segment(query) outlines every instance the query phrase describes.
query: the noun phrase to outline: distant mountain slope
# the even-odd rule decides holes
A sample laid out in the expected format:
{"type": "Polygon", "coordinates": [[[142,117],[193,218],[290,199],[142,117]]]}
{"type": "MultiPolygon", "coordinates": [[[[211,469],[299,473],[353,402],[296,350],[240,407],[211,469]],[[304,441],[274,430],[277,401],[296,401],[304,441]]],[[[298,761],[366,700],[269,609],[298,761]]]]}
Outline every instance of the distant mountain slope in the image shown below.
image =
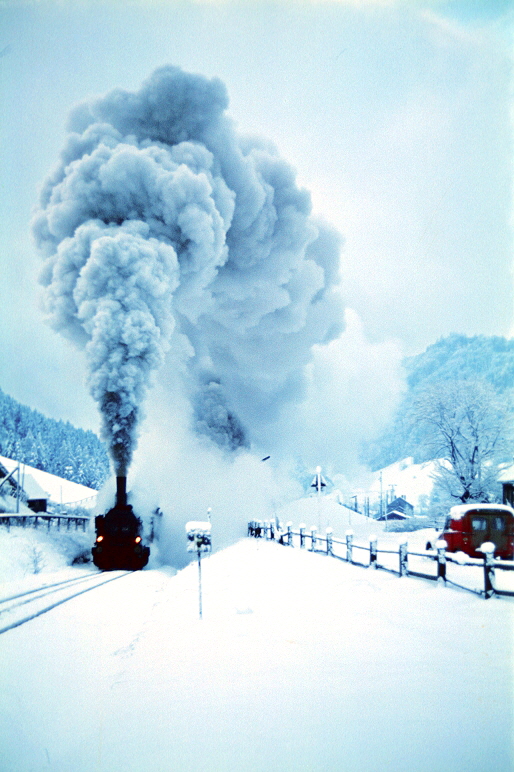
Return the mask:
{"type": "Polygon", "coordinates": [[[0,455],[13,459],[90,488],[98,489],[103,485],[109,474],[109,462],[105,446],[93,432],[74,427],[70,423],[46,417],[41,413],[19,403],[0,389],[0,455]]]}
{"type": "Polygon", "coordinates": [[[463,335],[452,334],[427,347],[423,353],[408,358],[403,362],[407,373],[407,381],[411,391],[421,385],[425,386],[429,382],[464,379],[482,377],[493,385],[500,393],[514,387],[514,341],[501,337],[491,337],[481,336],[467,337],[463,335]]]}
{"type": "Polygon", "coordinates": [[[412,412],[412,404],[429,385],[446,381],[459,381],[480,378],[490,383],[500,397],[508,398],[514,387],[514,341],[501,337],[473,336],[453,334],[431,345],[422,353],[404,360],[406,374],[407,390],[392,423],[378,439],[366,447],[362,459],[375,470],[392,464],[411,455],[416,463],[421,463],[431,459],[427,453],[424,433],[412,412]]]}

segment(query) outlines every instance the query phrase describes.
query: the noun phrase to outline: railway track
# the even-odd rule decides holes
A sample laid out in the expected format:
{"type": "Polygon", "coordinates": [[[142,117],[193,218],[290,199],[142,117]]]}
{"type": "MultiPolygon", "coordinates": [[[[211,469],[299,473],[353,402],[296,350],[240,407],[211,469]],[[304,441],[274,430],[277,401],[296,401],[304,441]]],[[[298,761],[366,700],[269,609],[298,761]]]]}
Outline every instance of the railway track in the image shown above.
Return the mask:
{"type": "Polygon", "coordinates": [[[106,579],[104,574],[93,574],[89,576],[66,580],[47,585],[0,599],[0,635],[40,616],[72,599],[92,590],[133,573],[132,571],[115,571],[110,573],[106,579]]]}

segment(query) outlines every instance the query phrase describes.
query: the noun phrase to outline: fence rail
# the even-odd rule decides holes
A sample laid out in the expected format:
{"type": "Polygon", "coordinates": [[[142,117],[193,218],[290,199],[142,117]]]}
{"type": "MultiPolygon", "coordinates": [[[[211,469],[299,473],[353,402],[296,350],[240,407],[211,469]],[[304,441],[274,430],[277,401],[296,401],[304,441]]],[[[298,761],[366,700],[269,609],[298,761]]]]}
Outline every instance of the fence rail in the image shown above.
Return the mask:
{"type": "Polygon", "coordinates": [[[9,531],[12,526],[20,526],[24,528],[28,526],[33,528],[46,527],[48,531],[52,526],[62,531],[62,527],[69,531],[72,524],[74,524],[77,531],[80,527],[84,532],[89,528],[90,517],[83,515],[75,515],[47,513],[22,514],[16,513],[0,513],[0,525],[5,525],[9,531]]]}
{"type": "Polygon", "coordinates": [[[306,525],[300,525],[297,531],[293,530],[292,523],[287,524],[285,530],[270,520],[259,521],[253,520],[248,523],[248,536],[273,540],[283,545],[294,547],[296,541],[302,549],[322,554],[364,567],[385,570],[393,573],[400,577],[409,576],[435,581],[444,584],[448,584],[483,597],[487,599],[494,596],[514,596],[514,590],[501,589],[497,586],[496,571],[514,571],[514,561],[495,560],[493,551],[486,551],[487,545],[483,545],[484,559],[473,558],[461,559],[462,555],[456,556],[448,553],[443,542],[439,542],[435,549],[422,552],[409,551],[407,541],[399,545],[397,550],[389,548],[378,548],[377,537],[371,537],[368,544],[356,544],[353,540],[353,532],[347,531],[344,540],[333,536],[332,529],[327,528],[324,536],[319,535],[314,525],[307,533],[306,525]],[[482,588],[469,587],[448,576],[448,564],[454,564],[461,567],[472,567],[481,569],[482,588]],[[429,573],[409,567],[409,558],[417,558],[430,561],[435,564],[435,573],[429,573]],[[379,562],[380,554],[396,556],[396,566],[386,565],[387,561],[379,562]],[[369,556],[365,562],[354,559],[354,549],[366,552],[369,556]],[[342,546],[344,554],[337,554],[336,545],[342,546]]]}

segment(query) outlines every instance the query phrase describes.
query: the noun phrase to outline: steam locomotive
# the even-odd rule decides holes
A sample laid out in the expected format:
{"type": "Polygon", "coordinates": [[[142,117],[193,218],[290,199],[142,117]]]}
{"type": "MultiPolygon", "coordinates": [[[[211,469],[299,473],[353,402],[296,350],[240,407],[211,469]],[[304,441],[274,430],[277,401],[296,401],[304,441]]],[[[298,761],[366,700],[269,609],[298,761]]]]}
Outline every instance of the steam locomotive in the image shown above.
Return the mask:
{"type": "Polygon", "coordinates": [[[116,497],[114,507],[105,514],[95,517],[96,540],[92,550],[93,563],[101,570],[140,570],[148,563],[150,552],[149,547],[143,544],[143,528],[141,519],[134,514],[132,506],[127,503],[126,476],[117,476],[116,481],[116,497]]]}

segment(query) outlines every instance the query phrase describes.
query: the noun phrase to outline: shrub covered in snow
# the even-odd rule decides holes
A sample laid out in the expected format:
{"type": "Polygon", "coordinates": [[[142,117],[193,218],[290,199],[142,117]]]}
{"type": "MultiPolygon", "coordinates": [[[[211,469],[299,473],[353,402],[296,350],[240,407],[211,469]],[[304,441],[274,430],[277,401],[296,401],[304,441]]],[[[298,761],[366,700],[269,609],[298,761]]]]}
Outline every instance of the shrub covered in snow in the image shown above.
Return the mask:
{"type": "Polygon", "coordinates": [[[57,571],[78,562],[85,563],[89,561],[92,537],[90,533],[81,531],[60,532],[53,529],[49,532],[41,529],[25,528],[14,526],[8,531],[6,527],[0,527],[0,582],[9,581],[13,579],[20,579],[27,575],[57,571]]]}
{"type": "Polygon", "coordinates": [[[404,520],[391,520],[387,522],[385,530],[388,532],[410,532],[425,529],[432,525],[432,519],[421,517],[412,517],[404,520]]]}

